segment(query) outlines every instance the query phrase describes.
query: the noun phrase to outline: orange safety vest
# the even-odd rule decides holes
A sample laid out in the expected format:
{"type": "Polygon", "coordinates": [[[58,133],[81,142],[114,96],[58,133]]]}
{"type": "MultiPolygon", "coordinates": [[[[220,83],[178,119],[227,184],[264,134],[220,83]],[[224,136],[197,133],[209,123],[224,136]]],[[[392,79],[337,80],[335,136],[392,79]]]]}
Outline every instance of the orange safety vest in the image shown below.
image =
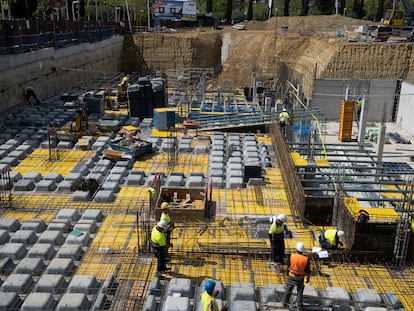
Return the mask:
{"type": "Polygon", "coordinates": [[[306,274],[305,269],[308,263],[308,257],[302,254],[296,253],[291,255],[290,260],[289,272],[289,276],[293,277],[297,277],[304,278],[306,274]]]}

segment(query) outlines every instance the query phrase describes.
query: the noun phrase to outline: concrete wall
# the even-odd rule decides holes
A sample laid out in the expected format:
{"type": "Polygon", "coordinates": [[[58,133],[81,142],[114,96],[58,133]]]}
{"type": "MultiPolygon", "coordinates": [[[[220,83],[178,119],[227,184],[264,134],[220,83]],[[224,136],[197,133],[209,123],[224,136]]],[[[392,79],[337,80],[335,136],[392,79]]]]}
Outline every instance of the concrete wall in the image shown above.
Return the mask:
{"type": "Polygon", "coordinates": [[[414,85],[407,83],[403,82],[402,84],[400,98],[397,115],[396,121],[397,125],[401,126],[405,130],[410,133],[414,135],[414,121],[413,123],[414,109],[413,97],[414,91],[414,85]]]}
{"type": "Polygon", "coordinates": [[[24,85],[30,85],[35,89],[36,93],[39,98],[59,94],[65,91],[81,87],[87,87],[91,80],[101,78],[113,76],[115,73],[119,72],[123,40],[123,36],[115,36],[109,39],[95,43],[85,43],[60,49],[48,48],[24,54],[8,55],[0,56],[0,112],[24,102],[23,89],[24,85]]]}
{"type": "Polygon", "coordinates": [[[386,122],[392,121],[392,115],[394,103],[394,99],[396,90],[396,80],[331,80],[319,79],[315,81],[312,101],[314,106],[317,106],[326,116],[328,120],[339,120],[340,114],[340,108],[341,102],[345,97],[348,87],[348,99],[356,99],[358,95],[365,96],[368,112],[368,122],[380,122],[382,118],[382,114],[384,103],[386,107],[386,122]]]}

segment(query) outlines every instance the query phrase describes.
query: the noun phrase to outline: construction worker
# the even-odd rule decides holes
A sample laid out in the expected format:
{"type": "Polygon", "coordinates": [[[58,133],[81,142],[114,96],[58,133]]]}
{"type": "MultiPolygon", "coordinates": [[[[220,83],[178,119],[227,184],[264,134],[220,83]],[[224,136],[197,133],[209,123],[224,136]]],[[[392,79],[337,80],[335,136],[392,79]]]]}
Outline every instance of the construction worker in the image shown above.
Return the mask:
{"type": "MultiPolygon", "coordinates": [[[[168,246],[171,246],[170,239],[171,241],[171,235],[174,228],[174,224],[171,219],[169,212],[169,205],[167,202],[163,202],[160,207],[162,211],[160,218],[160,221],[164,221],[167,223],[168,227],[168,228],[165,233],[166,239],[166,243],[170,245],[168,246]]],[[[168,248],[165,249],[166,253],[166,259],[168,255],[168,248]]]]}
{"type": "MultiPolygon", "coordinates": [[[[205,287],[203,292],[201,296],[202,311],[219,311],[218,303],[217,302],[216,298],[219,292],[215,290],[216,282],[213,280],[209,280],[205,283],[205,287]]],[[[220,310],[222,311],[226,311],[227,307],[223,306],[220,310]]]]}
{"type": "Polygon", "coordinates": [[[25,86],[23,89],[24,96],[26,99],[29,105],[32,105],[30,98],[33,97],[38,105],[40,104],[40,100],[37,97],[35,93],[33,88],[29,86],[25,86]]]}
{"type": "Polygon", "coordinates": [[[126,76],[124,76],[121,81],[119,85],[121,89],[121,91],[126,92],[128,88],[128,77],[126,76]]]}
{"type": "Polygon", "coordinates": [[[343,246],[343,244],[339,239],[345,235],[344,231],[340,230],[339,231],[335,229],[329,229],[321,232],[319,239],[320,244],[323,249],[331,250],[335,250],[342,246],[343,246]]]}
{"type": "Polygon", "coordinates": [[[269,219],[271,223],[268,234],[269,234],[269,238],[271,246],[271,259],[275,264],[279,263],[283,265],[284,261],[285,246],[284,239],[285,235],[288,231],[286,224],[285,224],[287,220],[287,216],[283,214],[278,214],[280,215],[275,215],[269,219]]]}
{"type": "Polygon", "coordinates": [[[288,279],[286,285],[285,293],[282,302],[284,307],[289,307],[289,302],[292,292],[294,286],[298,287],[297,288],[296,305],[299,310],[303,310],[303,302],[304,282],[306,277],[306,283],[309,283],[310,275],[310,266],[309,259],[304,253],[304,245],[301,241],[296,244],[296,253],[290,255],[288,259],[288,267],[287,271],[288,279]]]}
{"type": "Polygon", "coordinates": [[[360,120],[360,116],[362,108],[363,101],[361,96],[358,96],[356,102],[355,101],[357,108],[357,116],[358,120],[360,120]]]}
{"type": "Polygon", "coordinates": [[[165,233],[168,228],[168,224],[164,220],[160,220],[157,224],[152,230],[151,237],[151,246],[153,249],[154,254],[157,259],[157,270],[156,275],[162,275],[160,274],[167,271],[171,269],[166,267],[166,259],[165,255],[166,253],[165,248],[168,248],[169,246],[166,241],[165,233]]]}
{"type": "Polygon", "coordinates": [[[282,111],[279,115],[279,121],[280,127],[284,136],[286,136],[286,126],[290,118],[289,112],[288,114],[286,107],[285,109],[284,107],[282,111]]]}

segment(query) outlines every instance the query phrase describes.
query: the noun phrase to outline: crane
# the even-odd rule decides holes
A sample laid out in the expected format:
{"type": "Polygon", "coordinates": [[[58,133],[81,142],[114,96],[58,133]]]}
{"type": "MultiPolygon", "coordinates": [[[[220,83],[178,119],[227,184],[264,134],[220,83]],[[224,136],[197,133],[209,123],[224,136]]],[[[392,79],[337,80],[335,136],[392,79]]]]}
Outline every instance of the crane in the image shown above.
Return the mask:
{"type": "Polygon", "coordinates": [[[401,3],[404,9],[399,9],[399,0],[394,0],[392,9],[386,11],[384,18],[384,24],[388,26],[402,27],[403,26],[409,26],[414,24],[414,10],[411,4],[410,0],[401,0],[401,3]]]}

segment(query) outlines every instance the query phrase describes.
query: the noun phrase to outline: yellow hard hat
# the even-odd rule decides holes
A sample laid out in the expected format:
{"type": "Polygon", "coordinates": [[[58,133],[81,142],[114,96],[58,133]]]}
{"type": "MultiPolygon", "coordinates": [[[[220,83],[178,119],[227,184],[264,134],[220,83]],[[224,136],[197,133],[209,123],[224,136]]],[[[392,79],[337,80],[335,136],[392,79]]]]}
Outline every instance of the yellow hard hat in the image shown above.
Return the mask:
{"type": "Polygon", "coordinates": [[[167,202],[163,202],[160,207],[161,209],[165,209],[169,208],[169,204],[167,202]]]}

